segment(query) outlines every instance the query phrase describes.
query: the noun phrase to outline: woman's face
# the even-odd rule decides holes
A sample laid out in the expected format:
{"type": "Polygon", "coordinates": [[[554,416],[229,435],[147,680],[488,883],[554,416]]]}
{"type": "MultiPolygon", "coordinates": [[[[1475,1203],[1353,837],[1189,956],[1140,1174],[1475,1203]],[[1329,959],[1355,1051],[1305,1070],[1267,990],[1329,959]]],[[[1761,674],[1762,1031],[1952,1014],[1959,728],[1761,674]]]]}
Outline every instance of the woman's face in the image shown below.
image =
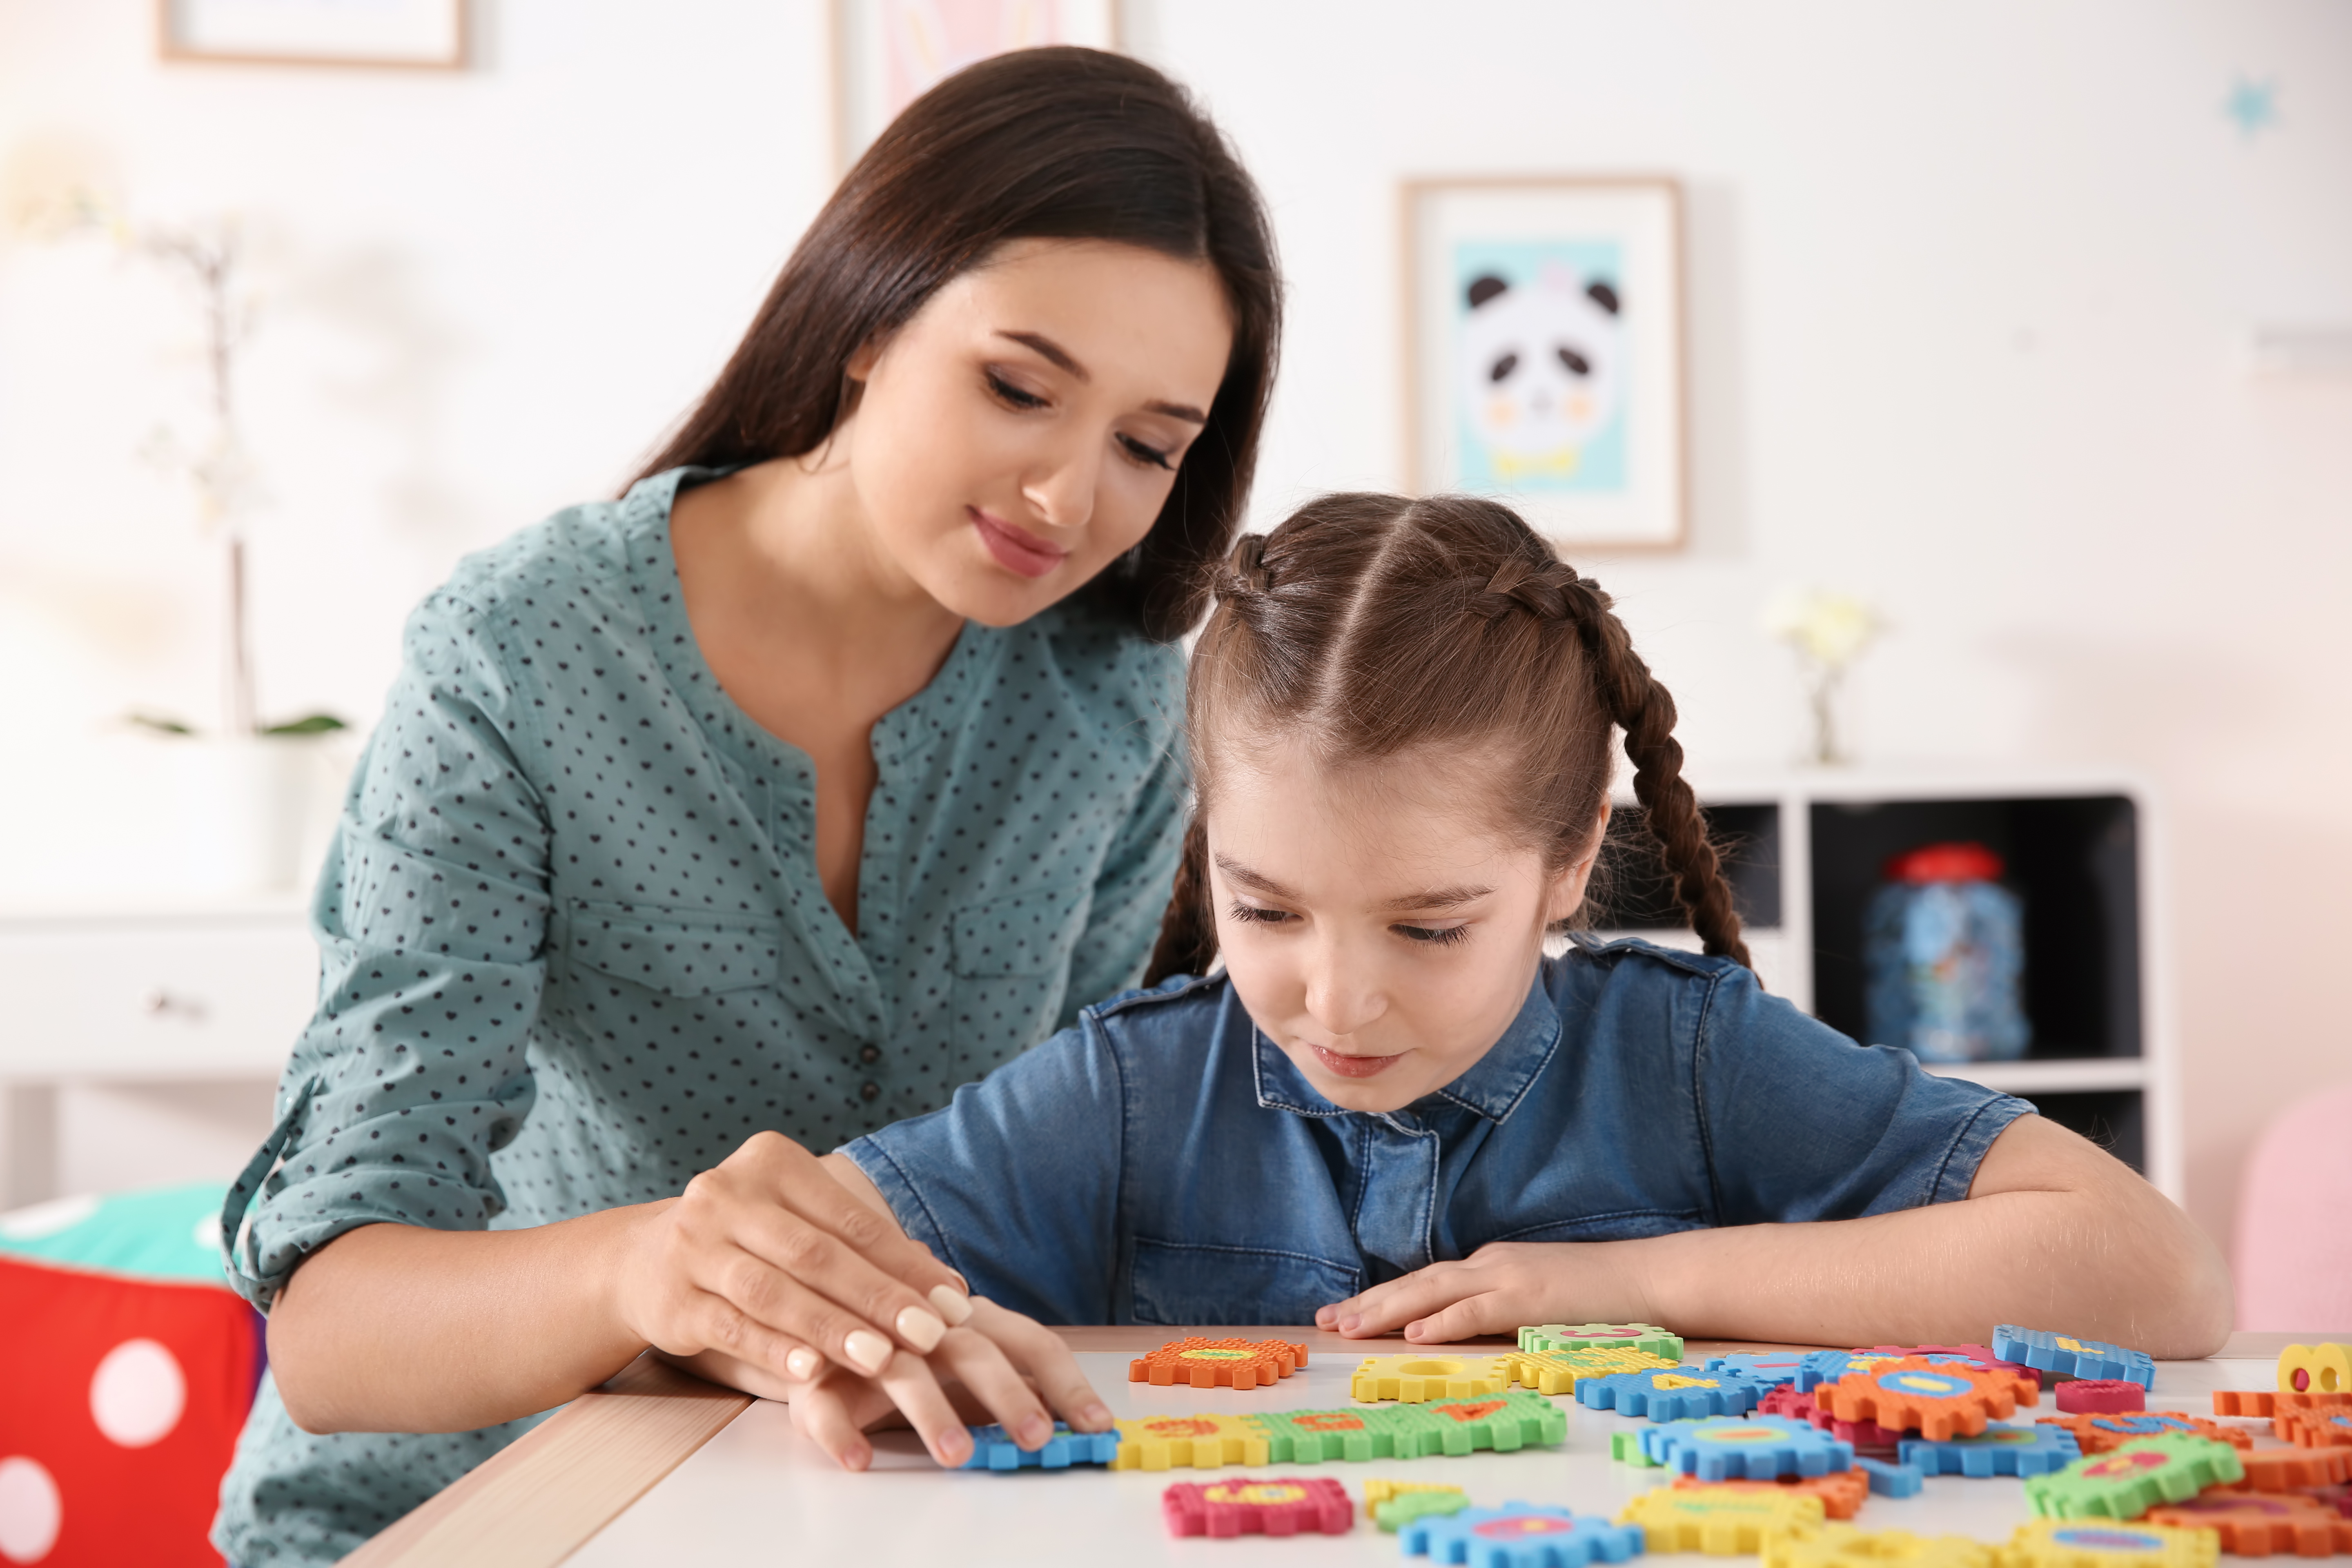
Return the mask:
{"type": "Polygon", "coordinates": [[[864,387],[856,411],[837,434],[877,545],[923,590],[955,615],[996,626],[1019,623],[1075,591],[1146,536],[1223,380],[1233,338],[1230,317],[1214,268],[1139,247],[1101,242],[1015,241],[940,289],[906,326],[849,367],[864,387]]]}
{"type": "Polygon", "coordinates": [[[1498,837],[1481,815],[1465,807],[1463,791],[1490,773],[1473,759],[1410,754],[1332,775],[1295,742],[1275,742],[1241,762],[1222,756],[1206,828],[1218,938],[1234,987],[1255,1023],[1328,1100],[1349,1110],[1394,1111],[1460,1078],[1501,1037],[1528,998],[1548,925],[1575,909],[1591,868],[1591,856],[1553,874],[1535,850],[1498,837]]]}

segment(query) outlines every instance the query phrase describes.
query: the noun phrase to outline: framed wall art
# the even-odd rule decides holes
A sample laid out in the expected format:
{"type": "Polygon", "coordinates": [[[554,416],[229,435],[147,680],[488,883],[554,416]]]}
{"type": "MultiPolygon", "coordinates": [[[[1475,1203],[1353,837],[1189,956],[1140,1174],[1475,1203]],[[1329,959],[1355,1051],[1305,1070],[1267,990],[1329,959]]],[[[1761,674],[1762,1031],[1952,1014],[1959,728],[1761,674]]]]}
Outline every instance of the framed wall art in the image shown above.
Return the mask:
{"type": "Polygon", "coordinates": [[[982,58],[1020,48],[1053,45],[1073,45],[1107,49],[1118,47],[1117,0],[834,0],[835,165],[845,171],[898,111],[940,79],[982,58]]]}
{"type": "Polygon", "coordinates": [[[165,60],[246,64],[322,65],[461,70],[467,64],[467,0],[158,0],[160,51],[165,60]]]}
{"type": "Polygon", "coordinates": [[[1411,181],[1403,190],[1408,488],[1415,492],[1465,491],[1501,498],[1560,545],[1673,548],[1684,541],[1685,504],[1680,188],[1672,178],[1519,178],[1411,181]]]}

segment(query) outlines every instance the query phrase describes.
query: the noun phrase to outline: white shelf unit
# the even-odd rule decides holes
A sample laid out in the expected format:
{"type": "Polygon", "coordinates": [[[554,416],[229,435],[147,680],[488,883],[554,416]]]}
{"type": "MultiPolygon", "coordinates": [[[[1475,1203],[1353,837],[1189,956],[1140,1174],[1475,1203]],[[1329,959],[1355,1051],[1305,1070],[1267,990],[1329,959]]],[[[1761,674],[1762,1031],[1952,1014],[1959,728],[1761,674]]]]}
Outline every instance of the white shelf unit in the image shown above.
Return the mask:
{"type": "MultiPolygon", "coordinates": [[[[2116,772],[2007,770],[1855,770],[1691,772],[1691,782],[1704,805],[1727,818],[1753,822],[1769,811],[1776,858],[1778,921],[1753,921],[1747,934],[1759,973],[1769,988],[1858,1036],[1863,1026],[1853,1007],[1833,997],[1825,1012],[1816,994],[1823,967],[1858,962],[1858,953],[1825,956],[1816,926],[1822,901],[1852,895],[1851,856],[1838,888],[1822,886],[1824,858],[1845,851],[1815,843],[1816,808],[1829,808],[1834,828],[1884,807],[1895,817],[1970,819],[2021,808],[2045,814],[2095,810],[2105,802],[2129,828],[2129,929],[2117,934],[2129,954],[2108,956],[2101,983],[2110,1037],[2097,1042],[2036,1037],[2036,1053],[2018,1061],[1930,1065],[1928,1070],[2021,1096],[2137,1096],[2142,1170],[2158,1188],[2179,1202],[2183,1174],[2175,1043],[2159,932],[2163,896],[2158,810],[2145,781],[2116,772]]],[[[1621,933],[1696,947],[1693,933],[1643,923],[1621,933]]],[[[2029,949],[2052,945],[2034,939],[2036,907],[2028,897],[2029,949]]],[[[2012,858],[2011,878],[2034,872],[2012,858]]],[[[1630,791],[1621,791],[1619,808],[1633,805],[1630,791]]]]}

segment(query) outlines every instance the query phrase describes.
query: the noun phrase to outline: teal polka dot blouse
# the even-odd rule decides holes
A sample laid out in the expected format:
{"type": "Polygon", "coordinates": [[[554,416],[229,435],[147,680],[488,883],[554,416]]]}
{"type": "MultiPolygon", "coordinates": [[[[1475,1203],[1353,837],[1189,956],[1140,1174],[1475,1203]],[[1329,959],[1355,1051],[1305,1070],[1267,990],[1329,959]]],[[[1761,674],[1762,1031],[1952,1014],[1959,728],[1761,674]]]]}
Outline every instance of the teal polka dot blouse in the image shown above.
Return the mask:
{"type": "MultiPolygon", "coordinates": [[[[1181,707],[1181,657],[1068,605],[1003,630],[968,624],[938,676],[873,731],[878,781],[867,816],[854,937],[822,891],[813,853],[814,773],[807,756],[755,726],[720,689],[691,636],[668,543],[668,507],[688,469],[646,479],[620,501],[573,508],[467,562],[409,620],[403,668],[353,783],[312,911],[323,959],[319,1005],[282,1077],[277,1130],[228,1198],[231,1281],[264,1310],[300,1258],[351,1228],[377,1220],[455,1229],[520,1227],[672,1195],[755,1131],[773,1128],[821,1152],[929,1109],[1139,977],[1179,855],[1184,793],[1173,728],[1181,707]]],[[[459,1475],[530,1424],[457,1436],[311,1436],[293,1427],[267,1384],[226,1485],[216,1542],[234,1563],[332,1560],[459,1475]]]]}

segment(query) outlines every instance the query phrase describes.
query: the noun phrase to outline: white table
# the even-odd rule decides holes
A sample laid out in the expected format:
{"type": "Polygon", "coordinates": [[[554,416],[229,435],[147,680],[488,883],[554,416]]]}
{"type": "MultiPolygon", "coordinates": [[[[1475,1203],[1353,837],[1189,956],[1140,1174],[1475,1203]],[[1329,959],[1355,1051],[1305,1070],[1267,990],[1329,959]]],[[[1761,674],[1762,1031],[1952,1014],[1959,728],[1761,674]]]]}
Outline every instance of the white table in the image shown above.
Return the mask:
{"type": "MultiPolygon", "coordinates": [[[[1375,1476],[1463,1485],[1475,1506],[1522,1499],[1609,1516],[1669,1474],[1611,1462],[1609,1434],[1649,1424],[1582,1407],[1564,1396],[1554,1401],[1570,1415],[1565,1446],[1503,1455],[1206,1470],[942,1473],[908,1434],[879,1434],[872,1470],[845,1475],[793,1430],[785,1406],[759,1401],[566,1561],[579,1568],[672,1564],[824,1563],[868,1568],[1002,1563],[1117,1565],[1365,1563],[1400,1560],[1398,1542],[1361,1518],[1362,1481],[1375,1476]],[[1160,1522],[1160,1494],[1171,1482],[1242,1476],[1331,1476],[1357,1500],[1357,1529],[1345,1537],[1171,1539],[1160,1522]]],[[[1272,1387],[1243,1393],[1129,1384],[1127,1352],[1080,1351],[1081,1364],[1118,1415],[1349,1405],[1348,1378],[1357,1357],[1318,1348],[1327,1337],[1293,1333],[1318,1343],[1307,1370],[1272,1387]]],[[[1937,1477],[1913,1500],[1872,1497],[1855,1523],[2002,1542],[2030,1515],[2019,1479],[1937,1477]]],[[[2274,1361],[2242,1359],[2161,1364],[2152,1406],[2210,1415],[2211,1389],[2271,1387],[2274,1361]]],[[[2056,1413],[2050,1394],[2017,1421],[2056,1413]]],[[[2248,1424],[2269,1447],[2268,1423],[2248,1424]]],[[[1505,1346],[1465,1347],[1466,1353],[1494,1353],[1505,1346]]],[[[1152,1344],[1170,1336],[1137,1331],[1152,1344]]]]}

